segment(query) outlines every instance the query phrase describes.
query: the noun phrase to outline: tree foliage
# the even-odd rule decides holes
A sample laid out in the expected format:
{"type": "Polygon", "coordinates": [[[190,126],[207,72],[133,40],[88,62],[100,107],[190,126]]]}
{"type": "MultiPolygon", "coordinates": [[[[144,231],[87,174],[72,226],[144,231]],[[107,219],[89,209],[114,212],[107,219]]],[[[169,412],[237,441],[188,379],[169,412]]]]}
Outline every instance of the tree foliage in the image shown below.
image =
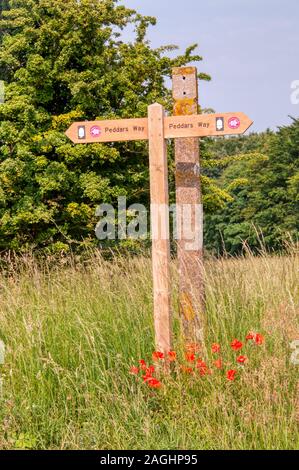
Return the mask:
{"type": "Polygon", "coordinates": [[[226,251],[232,254],[240,254],[245,242],[253,249],[258,250],[263,246],[270,250],[281,250],[286,240],[298,240],[299,228],[299,130],[299,120],[293,120],[292,125],[280,128],[277,133],[269,132],[214,143],[214,153],[222,156],[251,152],[258,152],[255,158],[237,160],[229,165],[218,177],[221,187],[231,187],[232,198],[225,207],[206,217],[206,246],[218,254],[226,251]],[[235,185],[239,179],[241,184],[235,185]]]}
{"type": "MultiPolygon", "coordinates": [[[[174,56],[175,46],[171,45],[153,49],[146,38],[148,27],[156,24],[156,20],[119,4],[117,0],[2,0],[0,10],[0,79],[5,81],[5,103],[0,106],[0,250],[25,250],[35,248],[54,251],[97,244],[93,229],[98,221],[95,215],[97,206],[102,202],[115,204],[118,196],[126,196],[129,204],[137,202],[149,206],[149,180],[147,143],[140,142],[82,145],[73,145],[63,133],[73,121],[133,117],[145,117],[149,103],[160,102],[170,113],[172,109],[171,93],[165,84],[165,78],[170,77],[174,66],[183,66],[202,58],[194,53],[196,45],[192,45],[181,55],[174,56]],[[132,41],[124,41],[125,31],[134,29],[132,41]]],[[[299,180],[298,171],[298,120],[292,126],[281,129],[277,134],[269,133],[229,139],[205,139],[201,141],[203,199],[206,218],[206,246],[216,252],[221,252],[224,246],[230,253],[240,253],[244,239],[254,247],[259,246],[257,231],[263,231],[265,244],[274,249],[279,249],[287,232],[295,237],[299,230],[297,217],[299,180]]],[[[173,143],[169,143],[170,195],[173,203],[175,194],[174,181],[173,143]]],[[[201,72],[198,78],[206,80],[211,77],[201,72]]]]}
{"type": "Polygon", "coordinates": [[[152,49],[146,38],[147,27],[156,23],[154,18],[145,16],[118,4],[116,0],[10,0],[8,9],[1,11],[0,64],[1,79],[5,80],[6,101],[0,108],[0,245],[2,249],[26,250],[33,247],[59,249],[72,245],[95,243],[94,228],[96,223],[95,210],[100,202],[114,202],[118,195],[127,196],[129,201],[147,203],[149,190],[147,147],[145,143],[95,144],[88,146],[72,145],[64,135],[65,130],[74,120],[91,120],[102,118],[144,117],[147,113],[147,105],[157,101],[171,109],[170,93],[163,80],[170,76],[172,67],[185,65],[202,59],[193,53],[196,46],[189,47],[184,54],[171,59],[166,55],[176,47],[169,46],[152,49]],[[131,42],[123,41],[123,30],[134,27],[135,35],[131,42]]]}

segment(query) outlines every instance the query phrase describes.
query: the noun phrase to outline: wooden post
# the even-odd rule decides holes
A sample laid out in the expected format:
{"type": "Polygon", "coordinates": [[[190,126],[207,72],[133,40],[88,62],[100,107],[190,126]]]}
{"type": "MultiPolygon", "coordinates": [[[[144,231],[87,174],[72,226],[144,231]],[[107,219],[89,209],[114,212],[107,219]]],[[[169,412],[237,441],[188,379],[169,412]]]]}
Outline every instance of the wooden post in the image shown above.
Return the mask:
{"type": "Polygon", "coordinates": [[[166,142],[164,136],[164,107],[156,103],[148,107],[149,160],[150,166],[151,219],[152,253],[153,285],[154,301],[154,317],[156,350],[167,354],[171,349],[171,307],[170,284],[170,250],[169,227],[169,208],[168,185],[167,153],[166,142]]]}
{"type": "MultiPolygon", "coordinates": [[[[199,138],[175,138],[176,189],[177,219],[178,233],[182,235],[178,241],[179,289],[179,306],[183,327],[185,344],[200,344],[202,340],[204,320],[204,292],[203,269],[203,224],[201,207],[202,199],[200,177],[199,138]],[[183,233],[189,222],[186,218],[190,210],[194,234],[194,240],[187,240],[183,233]]],[[[194,115],[198,113],[198,92],[197,71],[195,67],[183,67],[173,69],[173,84],[174,116],[194,115]]]]}

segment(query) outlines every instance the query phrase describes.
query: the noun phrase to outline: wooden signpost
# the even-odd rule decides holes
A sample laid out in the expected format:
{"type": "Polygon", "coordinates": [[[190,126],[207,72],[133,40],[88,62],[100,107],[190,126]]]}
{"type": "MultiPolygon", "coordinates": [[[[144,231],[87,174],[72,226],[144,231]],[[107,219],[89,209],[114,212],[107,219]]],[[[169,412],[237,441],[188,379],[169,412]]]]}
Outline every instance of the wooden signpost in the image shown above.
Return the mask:
{"type": "MultiPolygon", "coordinates": [[[[193,137],[220,136],[234,134],[242,134],[251,126],[252,122],[244,113],[238,112],[234,113],[226,113],[185,116],[163,116],[164,139],[193,137]]],[[[148,118],[135,118],[137,119],[87,121],[77,122],[73,123],[65,133],[74,144],[80,144],[114,142],[118,141],[149,140],[149,129],[148,118]]]]}
{"type": "MultiPolygon", "coordinates": [[[[65,133],[73,143],[78,144],[139,140],[149,140],[150,185],[151,199],[152,264],[153,275],[154,315],[156,350],[167,354],[171,349],[171,306],[170,283],[170,252],[167,155],[166,139],[175,138],[181,142],[177,145],[176,167],[177,175],[177,194],[178,204],[191,204],[191,208],[200,202],[200,192],[198,152],[198,138],[206,136],[220,136],[232,134],[242,134],[251,126],[252,122],[245,114],[238,112],[201,115],[196,114],[197,105],[197,90],[195,97],[182,96],[196,103],[196,107],[191,107],[192,112],[175,112],[176,116],[165,116],[163,107],[157,103],[148,107],[148,118],[114,120],[83,121],[73,123],[65,133]],[[194,166],[190,173],[190,164],[194,166]]],[[[200,273],[195,272],[196,263],[201,262],[202,254],[202,249],[191,251],[188,255],[184,241],[179,241],[180,277],[180,302],[185,318],[190,319],[193,323],[186,328],[187,333],[186,340],[191,341],[195,330],[195,340],[199,339],[196,335],[195,325],[199,326],[200,322],[196,322],[198,306],[192,294],[192,279],[195,284],[195,291],[201,288],[203,281],[200,273]],[[189,275],[189,281],[185,281],[189,275]]],[[[191,83],[190,77],[193,73],[188,73],[184,67],[182,72],[187,79],[187,83],[191,83]]],[[[190,89],[190,95],[195,93],[194,83],[190,89]]],[[[188,109],[188,102],[185,102],[185,109],[188,109]]],[[[195,227],[201,231],[203,227],[195,227]]],[[[201,301],[199,294],[199,306],[201,301]]]]}
{"type": "MultiPolygon", "coordinates": [[[[179,278],[178,294],[180,316],[184,341],[186,345],[196,345],[201,344],[205,317],[205,302],[203,260],[203,210],[198,213],[202,206],[202,198],[200,172],[200,157],[199,138],[189,136],[175,140],[175,172],[177,220],[178,229],[182,234],[186,223],[183,210],[188,203],[191,219],[194,227],[193,240],[186,240],[186,236],[181,236],[177,242],[177,251],[179,278]],[[192,249],[187,249],[192,241],[193,243],[192,249]]],[[[173,69],[173,96],[174,104],[173,111],[175,116],[189,116],[193,117],[198,115],[198,88],[197,69],[193,67],[182,67],[173,69]]],[[[215,125],[216,119],[206,120],[202,123],[202,130],[207,131],[215,125]]]]}

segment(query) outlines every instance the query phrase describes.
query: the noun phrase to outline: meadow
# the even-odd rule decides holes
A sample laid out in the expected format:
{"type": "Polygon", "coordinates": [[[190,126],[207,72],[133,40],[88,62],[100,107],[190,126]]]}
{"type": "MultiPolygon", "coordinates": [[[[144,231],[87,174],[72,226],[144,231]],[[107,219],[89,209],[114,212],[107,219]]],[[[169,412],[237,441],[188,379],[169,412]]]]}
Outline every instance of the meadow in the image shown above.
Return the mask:
{"type": "MultiPolygon", "coordinates": [[[[161,377],[164,386],[154,391],[128,372],[141,358],[150,361],[154,345],[152,313],[151,265],[149,257],[122,258],[106,261],[98,253],[79,261],[74,257],[40,263],[31,256],[7,259],[1,268],[0,287],[0,337],[6,345],[5,363],[0,368],[4,387],[0,401],[0,449],[274,449],[294,449],[299,447],[299,366],[291,362],[291,342],[299,337],[299,311],[298,254],[291,248],[287,254],[253,256],[250,252],[238,258],[207,259],[205,266],[206,288],[206,360],[212,362],[210,344],[217,341],[225,352],[225,360],[232,363],[235,359],[229,343],[235,338],[243,340],[250,330],[258,331],[265,336],[265,343],[257,348],[248,349],[249,362],[239,372],[235,381],[229,382],[220,370],[203,378],[179,373],[161,377]]],[[[174,348],[180,358],[183,353],[177,310],[176,265],[173,261],[174,348]]]]}

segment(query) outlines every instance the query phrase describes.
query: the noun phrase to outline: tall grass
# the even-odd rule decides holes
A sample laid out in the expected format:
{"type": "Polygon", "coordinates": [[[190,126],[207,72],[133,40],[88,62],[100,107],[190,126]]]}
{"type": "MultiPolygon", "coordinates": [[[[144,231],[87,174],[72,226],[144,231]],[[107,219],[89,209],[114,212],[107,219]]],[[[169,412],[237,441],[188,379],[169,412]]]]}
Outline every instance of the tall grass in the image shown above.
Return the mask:
{"type": "MultiPolygon", "coordinates": [[[[287,256],[248,256],[237,259],[208,260],[206,264],[207,324],[207,344],[217,340],[225,348],[234,337],[243,338],[249,330],[257,330],[266,335],[266,344],[254,352],[248,366],[235,382],[229,383],[216,374],[196,381],[189,377],[168,378],[161,391],[151,391],[128,373],[128,368],[141,358],[148,359],[154,348],[150,260],[146,258],[122,259],[108,262],[96,255],[81,263],[71,260],[67,262],[38,264],[32,257],[23,258],[4,267],[0,279],[0,337],[6,344],[5,363],[2,367],[3,391],[0,401],[0,448],[82,449],[293,449],[298,447],[299,400],[298,365],[291,364],[290,342],[299,337],[298,257],[291,253],[287,256]]],[[[178,318],[174,312],[176,337],[174,346],[179,349],[178,318]]]]}

